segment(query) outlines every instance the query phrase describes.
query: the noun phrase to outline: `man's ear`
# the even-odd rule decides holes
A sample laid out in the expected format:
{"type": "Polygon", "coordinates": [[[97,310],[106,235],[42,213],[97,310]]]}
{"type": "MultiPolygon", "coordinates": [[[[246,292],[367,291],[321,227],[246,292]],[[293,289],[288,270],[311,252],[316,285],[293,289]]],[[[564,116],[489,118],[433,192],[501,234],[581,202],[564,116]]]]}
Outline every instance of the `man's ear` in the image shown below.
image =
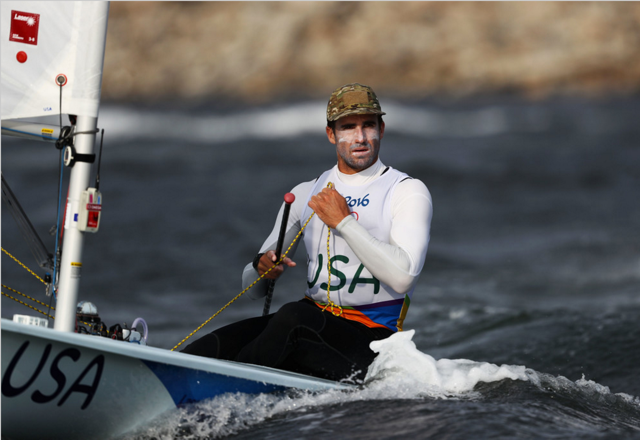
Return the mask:
{"type": "Polygon", "coordinates": [[[332,144],[336,144],[335,134],[333,130],[333,129],[328,126],[326,126],[326,132],[328,139],[332,144]]]}
{"type": "Polygon", "coordinates": [[[385,127],[385,123],[383,120],[380,125],[380,139],[382,139],[384,134],[385,127]]]}

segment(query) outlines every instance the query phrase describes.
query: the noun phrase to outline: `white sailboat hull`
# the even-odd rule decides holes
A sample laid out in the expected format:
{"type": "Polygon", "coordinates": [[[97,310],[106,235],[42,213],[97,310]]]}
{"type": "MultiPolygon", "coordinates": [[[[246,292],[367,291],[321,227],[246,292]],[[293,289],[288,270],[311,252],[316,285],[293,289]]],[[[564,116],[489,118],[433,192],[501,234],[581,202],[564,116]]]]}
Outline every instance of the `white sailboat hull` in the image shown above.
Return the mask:
{"type": "Polygon", "coordinates": [[[127,432],[178,406],[214,397],[226,393],[266,393],[297,389],[316,391],[332,389],[352,389],[349,385],[264,367],[205,358],[94,336],[57,332],[50,329],[20,324],[2,318],[2,437],[10,439],[77,439],[96,438],[107,439],[127,432]]]}

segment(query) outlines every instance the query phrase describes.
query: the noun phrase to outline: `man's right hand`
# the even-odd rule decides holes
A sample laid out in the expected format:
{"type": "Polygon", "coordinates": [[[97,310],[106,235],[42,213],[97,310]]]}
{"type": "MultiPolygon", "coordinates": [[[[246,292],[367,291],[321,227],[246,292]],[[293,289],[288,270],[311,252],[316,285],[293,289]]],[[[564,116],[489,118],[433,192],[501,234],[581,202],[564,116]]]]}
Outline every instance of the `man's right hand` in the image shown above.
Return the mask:
{"type": "MultiPolygon", "coordinates": [[[[276,254],[274,250],[269,250],[261,257],[258,263],[257,268],[258,273],[261,275],[271,268],[277,261],[276,254]]],[[[291,267],[295,267],[297,265],[294,261],[287,257],[283,261],[280,265],[277,266],[268,273],[264,278],[271,279],[276,279],[281,276],[284,270],[284,265],[291,267]]]]}

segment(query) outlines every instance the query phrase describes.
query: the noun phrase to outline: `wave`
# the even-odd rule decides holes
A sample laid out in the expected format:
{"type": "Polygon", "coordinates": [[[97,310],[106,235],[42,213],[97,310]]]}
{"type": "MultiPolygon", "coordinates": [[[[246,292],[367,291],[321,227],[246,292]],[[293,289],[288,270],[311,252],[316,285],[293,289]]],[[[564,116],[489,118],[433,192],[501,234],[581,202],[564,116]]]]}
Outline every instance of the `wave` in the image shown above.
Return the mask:
{"type": "MultiPolygon", "coordinates": [[[[427,103],[405,103],[391,100],[383,102],[387,132],[424,139],[442,138],[451,139],[482,138],[505,134],[525,134],[550,132],[559,128],[591,135],[613,134],[631,130],[635,126],[637,99],[633,98],[603,105],[595,101],[586,103],[576,99],[552,100],[534,102],[515,98],[508,100],[496,97],[477,102],[427,103]]],[[[180,101],[170,108],[165,104],[154,109],[115,102],[102,103],[98,122],[110,140],[160,140],[217,144],[251,139],[264,140],[293,138],[307,135],[324,137],[326,101],[321,100],[267,105],[260,107],[237,108],[224,112],[217,108],[188,109],[180,101]]],[[[38,118],[43,123],[58,125],[58,116],[38,118]]]]}
{"type": "Polygon", "coordinates": [[[483,362],[479,362],[463,359],[454,360],[444,359],[436,360],[429,355],[419,351],[412,339],[416,330],[395,333],[389,338],[371,343],[371,349],[379,354],[369,368],[365,381],[367,392],[387,394],[396,398],[439,397],[458,397],[471,393],[479,382],[489,383],[507,379],[514,380],[527,380],[524,366],[498,365],[483,362]]]}
{"type": "MultiPolygon", "coordinates": [[[[497,98],[486,102],[438,104],[434,103],[406,103],[391,100],[383,103],[387,132],[424,139],[442,138],[447,139],[481,138],[505,134],[538,133],[552,131],[560,125],[565,125],[575,131],[592,134],[613,133],[630,126],[635,114],[622,103],[613,109],[601,107],[596,103],[586,107],[576,100],[533,102],[518,100],[505,101],[497,98]]],[[[256,140],[286,139],[309,135],[323,137],[326,118],[326,100],[313,100],[304,102],[276,104],[259,107],[234,109],[224,112],[218,109],[204,108],[191,110],[178,101],[172,109],[165,105],[154,109],[112,102],[102,103],[98,122],[110,140],[131,140],[135,139],[190,142],[217,144],[251,139],[256,140]]],[[[58,125],[58,117],[42,117],[40,122],[58,125]]]]}
{"type": "MultiPolygon", "coordinates": [[[[327,412],[347,404],[370,401],[424,400],[482,402],[489,398],[479,385],[513,383],[528,383],[543,393],[552,396],[562,396],[573,406],[591,408],[588,414],[571,414],[579,420],[587,419],[591,422],[595,414],[601,413],[602,418],[609,417],[631,429],[640,429],[640,399],[626,394],[612,394],[608,388],[584,378],[573,382],[561,376],[556,377],[529,369],[524,366],[498,365],[462,359],[456,360],[443,359],[437,360],[418,350],[412,340],[415,331],[409,330],[373,343],[371,348],[380,354],[369,368],[364,384],[354,392],[330,391],[320,393],[294,392],[287,394],[272,394],[250,395],[238,393],[225,395],[178,409],[157,422],[122,439],[129,439],[218,438],[237,434],[275,417],[286,416],[289,422],[304,425],[297,430],[311,430],[325,422],[327,412]]],[[[544,406],[533,392],[525,394],[537,407],[544,406]]],[[[540,419],[548,418],[554,407],[544,407],[546,414],[537,414],[540,419]]],[[[510,396],[512,391],[501,391],[502,396],[510,396]]]]}
{"type": "MultiPolygon", "coordinates": [[[[307,135],[324,136],[326,102],[322,101],[310,101],[276,107],[249,109],[226,113],[192,113],[183,111],[145,110],[111,104],[104,105],[101,110],[100,123],[110,138],[123,139],[175,140],[215,144],[253,139],[267,140],[293,138],[307,135]]],[[[394,102],[385,105],[387,131],[423,138],[445,137],[464,138],[490,136],[514,131],[535,132],[546,130],[551,122],[544,112],[530,110],[514,119],[512,110],[503,106],[494,106],[465,110],[447,110],[406,105],[394,102]]]]}

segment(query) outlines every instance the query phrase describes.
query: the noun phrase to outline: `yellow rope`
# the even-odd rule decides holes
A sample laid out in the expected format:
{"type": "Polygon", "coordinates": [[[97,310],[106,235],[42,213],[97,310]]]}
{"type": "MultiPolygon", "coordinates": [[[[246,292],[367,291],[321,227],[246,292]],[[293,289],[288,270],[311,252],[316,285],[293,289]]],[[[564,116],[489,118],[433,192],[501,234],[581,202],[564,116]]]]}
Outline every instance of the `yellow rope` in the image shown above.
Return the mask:
{"type": "MultiPolygon", "coordinates": [[[[331,279],[331,272],[330,251],[330,247],[331,229],[327,224],[327,268],[328,272],[327,289],[327,297],[328,301],[326,305],[322,309],[323,312],[330,306],[330,312],[335,316],[340,316],[344,313],[342,307],[336,304],[332,301],[330,297],[331,279]],[[334,312],[334,308],[338,308],[340,312],[334,312]]],[[[332,189],[333,185],[332,182],[329,182],[327,187],[332,189]]]]}
{"type": "Polygon", "coordinates": [[[188,339],[210,322],[214,318],[245,293],[253,287],[283,261],[293,246],[300,237],[310,221],[316,213],[314,211],[304,224],[301,229],[287,249],[276,263],[245,289],[237,295],[223,307],[187,336],[170,350],[174,351],[188,339]]]}
{"type": "MultiPolygon", "coordinates": [[[[174,351],[187,340],[209,323],[214,318],[245,293],[257,284],[261,280],[272,270],[280,264],[285,258],[293,246],[297,241],[315,214],[313,211],[312,213],[306,221],[287,249],[276,263],[245,289],[237,295],[218,311],[171,349],[171,351],[174,351]]],[[[330,306],[330,312],[336,316],[341,316],[343,312],[342,307],[341,307],[331,301],[329,292],[330,290],[330,275],[331,265],[329,260],[330,254],[330,229],[328,226],[327,249],[328,275],[328,286],[327,290],[328,302],[321,311],[325,311],[330,306]],[[339,309],[339,313],[334,313],[334,307],[339,309]]],[[[327,187],[331,188],[333,185],[330,181],[327,187]]]]}
{"type": "Polygon", "coordinates": [[[40,281],[44,284],[47,284],[43,279],[36,274],[30,269],[16,258],[3,248],[1,248],[1,250],[16,262],[25,269],[29,272],[40,281]]]}
{"type": "Polygon", "coordinates": [[[344,313],[342,307],[336,304],[332,301],[330,297],[331,279],[331,274],[330,251],[330,246],[331,228],[327,226],[328,230],[327,237],[327,268],[328,272],[327,289],[327,297],[328,301],[326,305],[322,308],[322,312],[326,310],[330,307],[329,311],[335,316],[340,316],[344,313]],[[334,308],[336,308],[340,311],[336,312],[335,313],[334,308]]]}
{"type": "MultiPolygon", "coordinates": [[[[14,289],[9,287],[6,285],[2,284],[2,288],[3,287],[11,291],[27,298],[44,306],[51,309],[51,310],[55,310],[55,308],[43,302],[29,296],[14,289]]],[[[45,313],[46,315],[45,311],[40,313],[45,313]]]]}
{"type": "MultiPolygon", "coordinates": [[[[43,314],[48,317],[55,319],[55,317],[50,315],[49,314],[38,309],[18,299],[11,296],[3,291],[2,290],[1,294],[9,298],[38,312],[43,314]]],[[[3,285],[3,287],[7,287],[5,286],[3,285]]],[[[14,289],[9,289],[12,290],[14,289]]]]}
{"type": "MultiPolygon", "coordinates": [[[[206,325],[214,318],[245,293],[253,287],[284,260],[307,226],[315,214],[313,211],[310,216],[306,221],[287,249],[276,263],[245,289],[237,295],[223,307],[171,349],[172,352],[206,325]]],[[[331,276],[330,249],[331,228],[328,226],[327,245],[327,265],[328,275],[327,292],[328,302],[322,309],[323,312],[329,307],[329,311],[336,316],[341,316],[343,312],[342,307],[334,303],[330,298],[331,276]],[[334,312],[334,308],[340,309],[338,313],[334,312]]],[[[44,284],[48,284],[43,279],[3,248],[1,248],[2,251],[35,277],[44,284]]],[[[44,315],[55,319],[55,317],[3,292],[1,294],[44,315]]],[[[22,293],[5,285],[1,286],[53,310],[56,309],[40,301],[22,293]]],[[[330,188],[334,185],[330,182],[327,186],[330,188]]],[[[82,322],[87,325],[90,324],[82,322]]]]}
{"type": "MultiPolygon", "coordinates": [[[[4,292],[0,292],[5,296],[42,314],[55,320],[55,317],[28,304],[4,292]]],[[[55,308],[27,295],[7,286],[3,284],[2,287],[3,287],[13,292],[23,296],[48,308],[55,311],[55,308]]],[[[91,326],[92,324],[83,321],[79,321],[84,325],[91,326]]],[[[107,335],[109,332],[107,329],[107,335]]]]}
{"type": "MultiPolygon", "coordinates": [[[[55,311],[55,307],[49,305],[43,302],[29,296],[10,287],[6,285],[2,284],[2,288],[3,287],[9,290],[44,306],[50,309],[55,311]]],[[[5,296],[40,313],[55,320],[55,317],[28,304],[4,292],[0,292],[5,296]]],[[[47,285],[47,283],[25,265],[3,248],[0,249],[17,263],[29,272],[44,284],[47,285]]],[[[83,321],[79,322],[85,325],[91,326],[91,324],[83,321]]],[[[107,335],[109,332],[107,329],[107,335]]]]}
{"type": "MultiPolygon", "coordinates": [[[[0,248],[3,252],[11,258],[22,267],[30,273],[41,282],[46,285],[48,284],[24,264],[6,250],[4,248],[0,248]]],[[[51,310],[55,310],[55,308],[50,306],[47,304],[18,291],[3,284],[2,283],[2,287],[3,287],[9,290],[44,306],[51,310]]],[[[44,315],[51,318],[56,319],[52,316],[45,312],[40,310],[2,291],[2,295],[3,295],[44,315]]]]}

